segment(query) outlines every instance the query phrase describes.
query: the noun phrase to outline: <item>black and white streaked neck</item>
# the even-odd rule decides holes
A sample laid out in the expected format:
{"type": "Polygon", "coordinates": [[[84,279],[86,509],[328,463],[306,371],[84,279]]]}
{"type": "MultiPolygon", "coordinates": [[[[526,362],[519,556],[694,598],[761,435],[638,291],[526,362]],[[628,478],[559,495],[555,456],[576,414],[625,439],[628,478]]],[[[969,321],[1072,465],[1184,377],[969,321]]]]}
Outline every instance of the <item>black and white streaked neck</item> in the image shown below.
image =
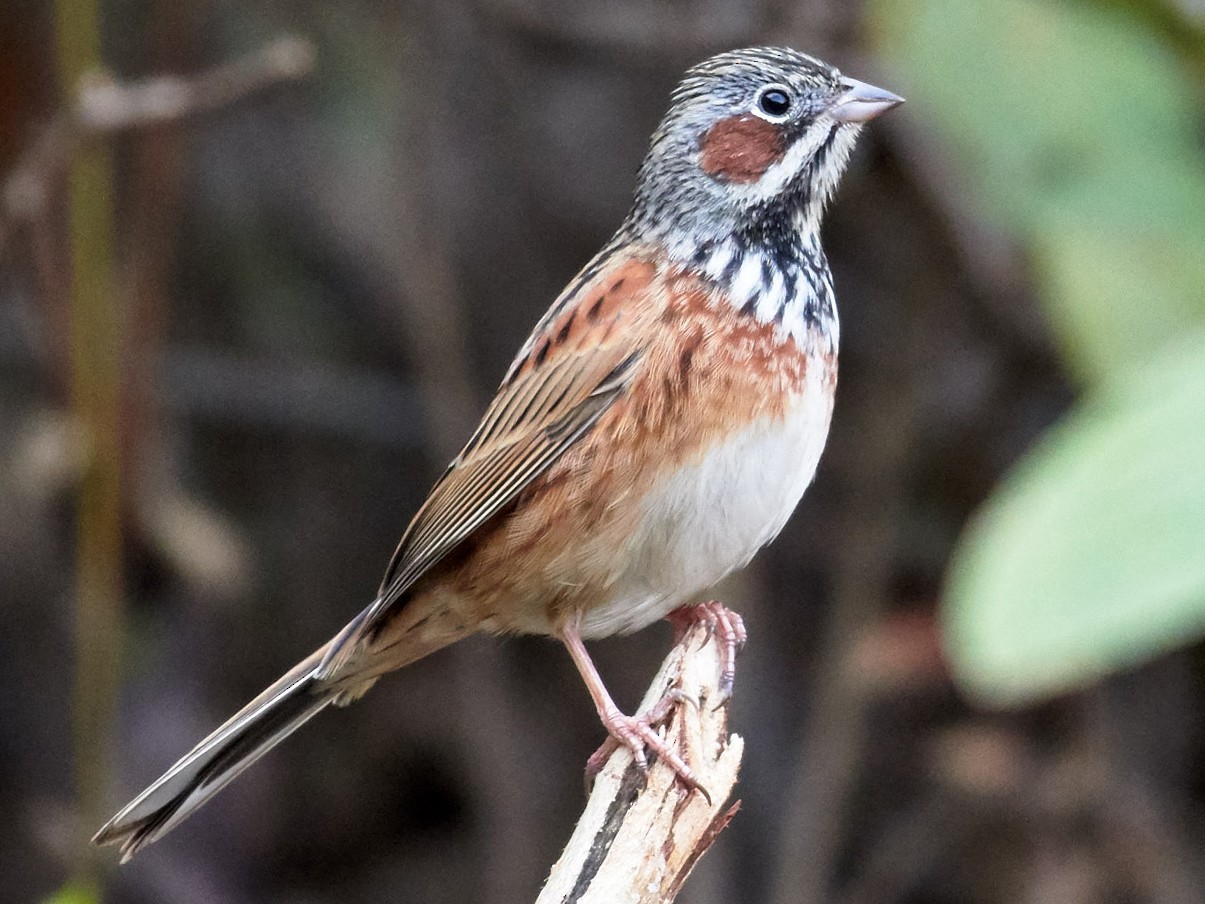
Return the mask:
{"type": "Polygon", "coordinates": [[[782,334],[791,338],[805,352],[834,353],[839,345],[839,320],[836,308],[831,272],[819,240],[806,241],[801,233],[794,231],[785,244],[778,242],[769,244],[738,232],[724,238],[705,242],[689,254],[689,264],[714,282],[742,315],[753,317],[761,323],[773,323],[782,334]]]}
{"type": "Polygon", "coordinates": [[[820,241],[820,219],[853,144],[855,131],[834,127],[785,185],[774,183],[741,188],[739,193],[748,195],[735,212],[685,224],[678,218],[656,219],[637,209],[629,220],[630,227],[662,243],[670,258],[711,279],[739,311],[764,323],[772,323],[807,353],[835,354],[839,344],[839,323],[830,268],[820,241]]]}
{"type": "MultiPolygon", "coordinates": [[[[818,223],[801,212],[805,209],[781,200],[726,235],[699,240],[685,234],[634,237],[630,219],[570,283],[538,323],[502,382],[510,380],[541,334],[621,252],[632,247],[655,247],[665,263],[686,269],[711,282],[742,316],[750,316],[762,323],[773,324],[778,335],[793,341],[806,355],[833,355],[838,351],[840,328],[830,267],[819,240],[818,223]]],[[[647,222],[641,225],[650,233],[647,222]]]]}

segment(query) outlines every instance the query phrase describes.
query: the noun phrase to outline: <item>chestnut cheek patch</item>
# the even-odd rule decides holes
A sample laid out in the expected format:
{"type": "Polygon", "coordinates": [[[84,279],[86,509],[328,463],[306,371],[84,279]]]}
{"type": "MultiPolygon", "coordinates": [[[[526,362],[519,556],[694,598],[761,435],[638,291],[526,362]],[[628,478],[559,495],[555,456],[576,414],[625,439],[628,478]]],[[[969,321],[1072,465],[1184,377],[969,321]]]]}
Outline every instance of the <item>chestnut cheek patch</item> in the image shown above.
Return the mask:
{"type": "Polygon", "coordinates": [[[700,164],[703,171],[714,178],[733,183],[745,184],[757,181],[769,168],[783,158],[786,150],[786,143],[781,127],[751,114],[744,114],[719,121],[706,132],[700,143],[700,164]]]}

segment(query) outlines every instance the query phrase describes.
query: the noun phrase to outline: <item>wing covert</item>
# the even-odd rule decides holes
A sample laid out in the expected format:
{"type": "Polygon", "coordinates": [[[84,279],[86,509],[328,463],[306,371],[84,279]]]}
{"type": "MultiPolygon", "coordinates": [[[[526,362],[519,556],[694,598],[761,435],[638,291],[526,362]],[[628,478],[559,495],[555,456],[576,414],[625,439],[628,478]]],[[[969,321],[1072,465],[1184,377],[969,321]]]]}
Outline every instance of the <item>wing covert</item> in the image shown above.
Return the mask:
{"type": "Polygon", "coordinates": [[[571,284],[572,304],[562,298],[524,346],[473,436],[437,482],[406,531],[388,567],[376,601],[347,626],[331,644],[318,671],[321,678],[333,675],[377,628],[419,578],[515,498],[596,424],[627,387],[644,349],[631,346],[632,331],[617,329],[623,317],[632,315],[631,295],[648,290],[655,273],[651,265],[633,260],[619,267],[609,268],[592,280],[571,284]]]}

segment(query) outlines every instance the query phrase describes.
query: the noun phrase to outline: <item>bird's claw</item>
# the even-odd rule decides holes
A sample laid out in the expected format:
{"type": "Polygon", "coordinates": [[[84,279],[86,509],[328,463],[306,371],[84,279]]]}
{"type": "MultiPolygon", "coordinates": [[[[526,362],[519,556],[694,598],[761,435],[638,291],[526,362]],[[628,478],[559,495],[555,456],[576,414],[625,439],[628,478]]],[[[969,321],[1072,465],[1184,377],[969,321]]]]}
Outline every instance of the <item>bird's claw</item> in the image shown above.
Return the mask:
{"type": "Polygon", "coordinates": [[[680,639],[690,625],[700,623],[707,628],[709,635],[715,636],[723,649],[717,706],[721,705],[731,697],[735,679],[735,663],[737,655],[747,643],[747,633],[742,617],[719,602],[714,600],[695,605],[680,607],[669,614],[668,618],[675,627],[676,639],[680,639]]]}
{"type": "Polygon", "coordinates": [[[683,784],[691,790],[700,792],[710,803],[710,796],[695,774],[678,753],[674,752],[655,729],[665,723],[676,705],[684,703],[697,707],[699,702],[674,687],[646,712],[636,716],[627,716],[618,712],[610,713],[602,721],[610,736],[588,759],[586,767],[586,788],[588,793],[593,782],[612,754],[622,746],[631,751],[634,764],[645,775],[648,771],[648,749],[671,768],[683,784]]]}

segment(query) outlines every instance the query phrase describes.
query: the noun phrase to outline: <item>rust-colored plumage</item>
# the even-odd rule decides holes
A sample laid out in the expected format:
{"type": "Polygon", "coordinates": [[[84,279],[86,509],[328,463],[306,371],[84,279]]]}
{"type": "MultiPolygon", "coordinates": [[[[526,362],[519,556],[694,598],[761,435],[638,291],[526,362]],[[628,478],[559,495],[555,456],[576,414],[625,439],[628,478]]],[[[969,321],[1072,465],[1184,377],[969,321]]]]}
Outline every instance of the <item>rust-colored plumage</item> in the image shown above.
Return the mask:
{"type": "Polygon", "coordinates": [[[598,426],[524,489],[507,508],[481,529],[454,564],[433,571],[415,592],[417,604],[427,586],[433,598],[460,600],[473,607],[471,622],[487,624],[491,630],[553,633],[608,592],[610,560],[602,551],[620,548],[642,514],[637,505],[616,504],[617,500],[642,498],[664,475],[701,460],[719,439],[759,419],[781,419],[803,388],[807,368],[812,365],[804,351],[772,325],[736,316],[714,287],[678,267],[658,267],[636,256],[613,267],[573,305],[548,325],[507,391],[513,393],[531,379],[547,386],[547,364],[583,358],[600,374],[631,353],[638,355],[624,391],[599,419],[598,426]],[[535,362],[547,342],[553,346],[542,365],[535,362]],[[600,315],[592,325],[588,312],[601,302],[600,315]]]}
{"type": "Polygon", "coordinates": [[[625,717],[615,706],[587,655],[582,639],[632,631],[675,612],[706,619],[725,637],[727,685],[743,627],[715,605],[690,609],[696,595],[742,564],[778,533],[813,476],[827,433],[836,376],[837,324],[828,269],[816,232],[821,207],[844,164],[859,124],[900,99],[843,77],[823,63],[784,48],[756,48],[717,56],[693,69],[684,80],[643,164],[634,208],[616,236],[557,299],[517,356],[473,436],[439,479],[404,534],[374,601],[334,637],[206,738],[104,826],[94,840],[121,845],[123,859],[165,834],[269,749],[330,703],[346,704],[366,691],[379,677],[473,632],[546,634],[564,642],[609,733],[642,763],[648,746],[694,788],[691,768],[654,733],[646,717],[625,717]]]}
{"type": "Polygon", "coordinates": [[[770,166],[782,159],[786,149],[786,142],[782,127],[751,114],[743,114],[719,121],[706,132],[701,142],[700,166],[704,172],[732,183],[741,184],[753,182],[760,178],[770,166]]]}

